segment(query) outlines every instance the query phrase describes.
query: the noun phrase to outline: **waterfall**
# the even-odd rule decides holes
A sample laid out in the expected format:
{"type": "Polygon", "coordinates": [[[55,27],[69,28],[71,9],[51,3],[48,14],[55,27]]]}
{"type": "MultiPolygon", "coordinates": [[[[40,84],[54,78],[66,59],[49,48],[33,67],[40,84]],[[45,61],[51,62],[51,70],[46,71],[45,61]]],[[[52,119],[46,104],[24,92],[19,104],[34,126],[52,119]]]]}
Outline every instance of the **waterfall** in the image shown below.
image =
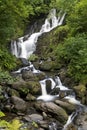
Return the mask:
{"type": "MultiPolygon", "coordinates": [[[[53,8],[41,28],[39,32],[35,33],[34,33],[29,37],[28,35],[23,37],[18,38],[18,40],[15,40],[11,42],[11,50],[12,54],[19,58],[23,58],[28,59],[31,54],[36,50],[36,43],[38,39],[43,33],[48,32],[49,32],[56,27],[62,25],[64,19],[66,14],[62,14],[62,11],[59,12],[58,17],[56,15],[56,10],[54,9],[53,8]],[[27,40],[24,41],[24,38],[27,37],[27,40]]],[[[43,80],[39,81],[39,82],[41,86],[42,95],[38,96],[37,99],[38,100],[42,100],[47,102],[48,101],[52,101],[58,98],[59,98],[59,94],[50,95],[53,93],[48,93],[46,88],[49,86],[46,85],[46,81],[49,80],[51,81],[51,85],[50,86],[51,90],[56,89],[54,88],[58,88],[61,90],[59,91],[64,91],[64,92],[69,90],[71,90],[66,87],[65,85],[64,87],[59,77],[57,75],[54,80],[51,78],[47,78],[43,80]]],[[[12,73],[21,73],[22,71],[23,70],[32,71],[32,73],[41,73],[41,71],[40,70],[36,70],[33,64],[31,62],[30,65],[26,67],[23,67],[12,73]]],[[[78,100],[77,101],[75,97],[72,93],[71,95],[65,96],[64,99],[66,99],[69,103],[74,104],[79,106],[84,107],[78,100]]],[[[63,130],[66,130],[69,124],[72,123],[72,122],[77,115],[77,112],[75,112],[71,114],[68,119],[65,125],[64,126],[63,130]]],[[[55,122],[51,122],[53,123],[49,125],[49,130],[57,130],[57,127],[55,122]]],[[[8,96],[8,95],[5,94],[6,99],[10,98],[8,96]]],[[[40,64],[42,62],[41,60],[40,64]]],[[[84,109],[86,109],[85,107],[84,109]]]]}
{"type": "Polygon", "coordinates": [[[65,125],[64,126],[63,130],[67,130],[68,125],[71,124],[74,119],[77,115],[77,112],[73,112],[68,118],[68,119],[65,125]]]}
{"type": "Polygon", "coordinates": [[[57,84],[59,84],[60,91],[62,87],[62,90],[69,90],[67,87],[63,86],[61,82],[59,77],[57,75],[56,79],[57,78],[56,80],[58,80],[55,82],[52,78],[48,78],[40,81],[41,87],[42,95],[37,98],[37,100],[50,101],[51,101],[59,97],[59,94],[55,95],[49,95],[51,94],[47,93],[46,89],[47,85],[46,87],[46,81],[49,80],[51,81],[51,90],[53,90],[53,89],[58,87],[58,85],[56,86],[56,82],[57,82],[57,84]],[[60,85],[61,85],[61,86],[60,87],[60,85]]]}
{"type": "Polygon", "coordinates": [[[58,26],[62,25],[65,15],[65,12],[62,16],[62,14],[60,11],[59,14],[58,19],[56,15],[56,10],[54,9],[52,9],[50,13],[48,18],[46,19],[44,24],[42,26],[39,32],[35,33],[33,33],[30,37],[29,36],[27,40],[23,41],[24,37],[19,38],[18,41],[12,41],[11,44],[11,48],[12,54],[19,58],[23,58],[28,59],[31,54],[36,50],[36,43],[38,39],[38,37],[42,35],[43,33],[51,31],[52,29],[58,26]]]}
{"type": "Polygon", "coordinates": [[[69,90],[67,87],[63,86],[61,81],[59,77],[57,75],[55,78],[55,81],[57,85],[56,87],[61,89],[59,90],[69,90]]]}
{"type": "Polygon", "coordinates": [[[42,95],[47,95],[46,89],[46,85],[45,81],[47,80],[43,80],[41,81],[40,81],[42,93],[42,95]]]}

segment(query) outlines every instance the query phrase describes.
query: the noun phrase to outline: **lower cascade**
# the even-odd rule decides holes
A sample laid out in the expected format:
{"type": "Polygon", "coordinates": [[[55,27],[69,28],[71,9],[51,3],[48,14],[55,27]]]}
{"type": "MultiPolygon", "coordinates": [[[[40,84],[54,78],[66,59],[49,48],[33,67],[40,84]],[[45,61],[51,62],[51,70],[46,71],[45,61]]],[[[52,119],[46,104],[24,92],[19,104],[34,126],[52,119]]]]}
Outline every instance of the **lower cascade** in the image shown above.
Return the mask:
{"type": "MultiPolygon", "coordinates": [[[[61,81],[59,76],[51,76],[45,75],[44,78],[40,79],[38,82],[39,85],[40,83],[40,87],[41,93],[40,93],[34,96],[36,96],[35,105],[34,103],[36,110],[41,113],[40,114],[43,113],[43,117],[42,117],[38,114],[39,115],[33,115],[35,114],[30,115],[24,117],[25,120],[28,121],[32,120],[34,124],[34,122],[35,122],[41,126],[42,130],[48,129],[49,130],[67,130],[69,125],[74,123],[75,118],[79,115],[77,114],[82,112],[80,111],[84,111],[86,110],[86,106],[82,105],[76,98],[75,94],[73,90],[63,85],[61,81]],[[50,119],[46,116],[49,116],[50,118],[50,114],[52,114],[51,118],[52,119],[48,121],[47,119],[50,119]],[[63,123],[63,127],[61,124],[60,126],[59,119],[61,123],[62,121],[63,123]],[[48,127],[44,125],[44,124],[48,124],[48,127]],[[66,124],[65,122],[66,120],[66,124]],[[50,83],[47,83],[48,82],[50,83]]],[[[65,17],[65,13],[61,13],[61,11],[60,10],[59,14],[58,18],[57,18],[55,9],[53,9],[48,16],[49,16],[45,21],[45,22],[42,26],[39,32],[34,33],[29,36],[27,34],[27,40],[24,41],[24,37],[19,38],[18,40],[14,41],[11,42],[11,48],[12,54],[16,56],[18,58],[24,58],[27,60],[30,56],[36,49],[36,44],[39,37],[40,36],[44,33],[49,32],[56,27],[62,25],[63,21],[65,17]]],[[[23,72],[24,74],[28,72],[29,72],[28,75],[28,76],[32,77],[31,75],[32,75],[36,78],[39,75],[43,74],[43,72],[37,69],[35,69],[34,65],[30,62],[29,61],[29,65],[25,67],[23,67],[17,70],[12,72],[13,75],[18,75],[22,74],[22,78],[23,76],[23,72]]],[[[25,82],[26,80],[27,82],[27,86],[25,90],[24,89],[26,95],[26,90],[29,86],[28,85],[32,85],[27,81],[30,80],[31,79],[26,79],[27,76],[25,76],[25,81],[23,81],[21,82],[20,87],[26,84],[25,82]]],[[[17,88],[16,84],[12,86],[15,88],[21,91],[22,87],[21,90],[19,87],[17,88]]],[[[14,105],[16,100],[13,96],[13,99],[14,105]]],[[[74,129],[68,129],[70,130],[81,130],[79,129],[74,129]]],[[[15,107],[15,109],[18,109],[16,104],[15,107]]],[[[20,115],[21,107],[20,110],[18,114],[20,115]]],[[[25,102],[21,101],[22,102],[23,102],[26,107],[25,102]]],[[[29,100],[28,97],[27,95],[27,100],[29,100]]],[[[34,80],[33,82],[35,82],[35,78],[34,80]]],[[[32,90],[33,92],[32,88],[30,88],[32,90]]],[[[17,101],[19,100],[18,98],[17,101]]],[[[33,112],[35,113],[35,111],[33,112]]],[[[40,130],[39,128],[38,130],[40,130]]]]}

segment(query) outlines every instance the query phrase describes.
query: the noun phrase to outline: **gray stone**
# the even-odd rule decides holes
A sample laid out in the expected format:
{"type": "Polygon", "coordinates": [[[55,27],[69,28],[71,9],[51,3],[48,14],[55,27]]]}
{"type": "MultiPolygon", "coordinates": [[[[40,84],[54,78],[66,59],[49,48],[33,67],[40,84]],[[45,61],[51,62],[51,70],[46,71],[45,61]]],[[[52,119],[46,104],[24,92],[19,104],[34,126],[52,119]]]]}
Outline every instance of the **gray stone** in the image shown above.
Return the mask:
{"type": "Polygon", "coordinates": [[[18,97],[14,96],[11,97],[11,98],[13,105],[14,103],[14,108],[18,111],[23,112],[27,109],[27,105],[25,101],[22,99],[18,97]]]}
{"type": "Polygon", "coordinates": [[[25,120],[30,122],[34,121],[37,122],[38,121],[42,121],[43,119],[43,117],[41,115],[37,114],[30,114],[32,115],[28,115],[24,116],[24,118],[25,120]]]}
{"type": "Polygon", "coordinates": [[[59,106],[55,104],[52,102],[42,102],[40,101],[36,103],[35,106],[37,110],[40,110],[50,114],[51,115],[53,115],[51,116],[57,119],[57,120],[63,123],[65,123],[67,121],[68,117],[68,116],[65,110],[59,106]]]}

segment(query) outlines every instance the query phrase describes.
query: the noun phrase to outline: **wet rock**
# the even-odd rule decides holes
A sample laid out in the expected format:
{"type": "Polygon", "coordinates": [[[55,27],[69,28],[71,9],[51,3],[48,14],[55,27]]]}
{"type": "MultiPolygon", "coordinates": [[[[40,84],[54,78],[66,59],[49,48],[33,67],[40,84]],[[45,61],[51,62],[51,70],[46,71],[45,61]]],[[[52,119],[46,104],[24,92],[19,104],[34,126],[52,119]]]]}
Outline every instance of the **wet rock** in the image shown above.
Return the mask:
{"type": "Polygon", "coordinates": [[[28,66],[29,65],[29,61],[28,60],[24,58],[20,58],[23,64],[23,66],[28,66]]]}
{"type": "Polygon", "coordinates": [[[35,106],[37,110],[40,110],[50,114],[53,118],[54,117],[59,121],[63,123],[65,123],[68,118],[68,116],[65,110],[59,106],[55,104],[52,102],[40,102],[40,101],[36,103],[35,102],[35,106]]]}
{"type": "Polygon", "coordinates": [[[67,102],[59,100],[55,100],[55,103],[59,106],[63,108],[68,112],[66,113],[71,113],[76,110],[76,106],[67,102]]]}
{"type": "Polygon", "coordinates": [[[43,120],[43,116],[42,116],[39,114],[30,114],[32,115],[27,115],[23,117],[26,121],[32,122],[33,121],[38,122],[38,120],[41,121],[43,120]]]}
{"type": "Polygon", "coordinates": [[[14,107],[17,111],[24,112],[25,112],[26,108],[27,110],[27,105],[25,101],[22,99],[18,97],[14,96],[13,97],[12,95],[11,100],[14,105],[14,107]]]}
{"type": "Polygon", "coordinates": [[[59,94],[59,98],[61,99],[65,97],[66,95],[66,91],[60,91],[59,94]]]}
{"type": "Polygon", "coordinates": [[[51,92],[51,81],[50,80],[46,80],[46,90],[48,94],[51,92]]]}
{"type": "MultiPolygon", "coordinates": [[[[60,92],[60,88],[55,88],[57,87],[53,88],[50,92],[51,95],[58,95],[60,92]]],[[[59,94],[59,96],[60,96],[60,95],[59,94]]]]}
{"type": "Polygon", "coordinates": [[[34,74],[32,73],[34,72],[28,71],[23,71],[22,74],[22,78],[26,81],[37,81],[38,79],[36,75],[34,74]]]}
{"type": "Polygon", "coordinates": [[[45,79],[46,75],[44,72],[39,73],[35,74],[37,76],[38,80],[42,80],[45,79]]]}

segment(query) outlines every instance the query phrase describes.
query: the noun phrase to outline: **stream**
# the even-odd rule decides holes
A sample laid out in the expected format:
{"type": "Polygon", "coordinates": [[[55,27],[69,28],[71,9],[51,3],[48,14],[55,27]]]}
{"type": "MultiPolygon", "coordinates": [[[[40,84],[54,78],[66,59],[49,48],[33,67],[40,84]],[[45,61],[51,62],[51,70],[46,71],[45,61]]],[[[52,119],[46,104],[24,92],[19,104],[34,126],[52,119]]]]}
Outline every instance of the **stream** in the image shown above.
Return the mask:
{"type": "MultiPolygon", "coordinates": [[[[75,94],[72,90],[67,87],[63,85],[58,75],[53,78],[49,76],[48,76],[44,79],[39,81],[41,88],[41,95],[38,95],[37,97],[37,101],[42,101],[42,100],[46,102],[52,102],[56,100],[57,99],[61,100],[59,99],[63,98],[63,100],[67,100],[68,102],[77,106],[78,106],[76,110],[77,111],[72,112],[69,116],[67,121],[62,130],[67,130],[68,125],[70,125],[74,120],[78,114],[78,112],[82,111],[86,107],[79,102],[81,101],[76,100],[76,98],[75,94]],[[51,82],[51,85],[49,89],[47,87],[46,82],[49,81],[51,82]],[[61,92],[64,92],[64,96],[62,98],[61,96],[61,92]],[[50,92],[49,90],[50,88],[50,92]],[[58,89],[58,93],[57,91],[58,89]],[[70,94],[67,94],[68,93],[70,94]]],[[[47,19],[46,19],[44,24],[42,26],[39,32],[34,33],[29,36],[27,34],[27,40],[24,41],[24,37],[26,36],[20,38],[16,41],[12,41],[11,46],[11,50],[12,54],[16,56],[18,58],[25,58],[27,60],[30,56],[36,49],[36,44],[39,37],[44,33],[50,32],[50,31],[58,26],[62,25],[63,22],[66,14],[61,11],[59,13],[57,18],[56,14],[56,10],[54,9],[52,9],[49,14],[47,19]]],[[[43,73],[42,72],[42,71],[35,69],[34,65],[30,62],[29,61],[29,66],[23,67],[17,70],[18,71],[11,72],[14,74],[20,74],[23,70],[30,71],[35,74],[43,73]]],[[[54,121],[52,124],[49,124],[49,130],[58,130],[57,125],[54,121]]],[[[78,130],[80,130],[79,128],[78,130]]]]}

